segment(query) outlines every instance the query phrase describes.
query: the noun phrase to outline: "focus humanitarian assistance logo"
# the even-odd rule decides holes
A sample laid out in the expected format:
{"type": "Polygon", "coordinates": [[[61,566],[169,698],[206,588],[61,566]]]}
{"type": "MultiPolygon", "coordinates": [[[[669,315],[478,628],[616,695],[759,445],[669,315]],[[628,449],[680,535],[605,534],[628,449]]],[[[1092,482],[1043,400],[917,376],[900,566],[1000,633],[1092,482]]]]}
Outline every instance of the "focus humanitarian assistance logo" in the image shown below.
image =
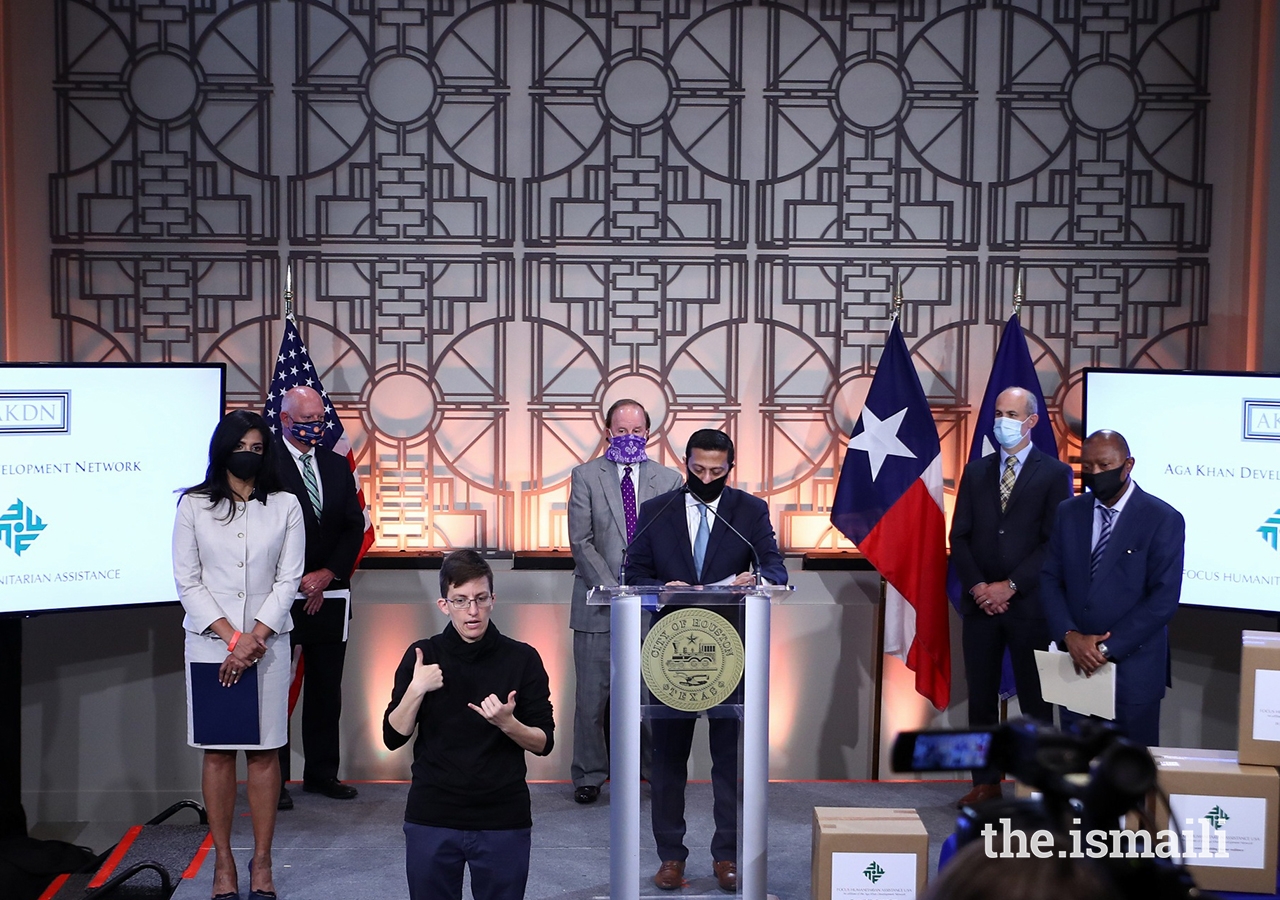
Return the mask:
{"type": "Polygon", "coordinates": [[[642,672],[645,683],[658,700],[675,709],[690,712],[703,711],[723,701],[739,685],[744,669],[744,652],[741,638],[731,623],[719,614],[704,609],[690,608],[676,611],[658,620],[648,634],[642,648],[642,672]]]}

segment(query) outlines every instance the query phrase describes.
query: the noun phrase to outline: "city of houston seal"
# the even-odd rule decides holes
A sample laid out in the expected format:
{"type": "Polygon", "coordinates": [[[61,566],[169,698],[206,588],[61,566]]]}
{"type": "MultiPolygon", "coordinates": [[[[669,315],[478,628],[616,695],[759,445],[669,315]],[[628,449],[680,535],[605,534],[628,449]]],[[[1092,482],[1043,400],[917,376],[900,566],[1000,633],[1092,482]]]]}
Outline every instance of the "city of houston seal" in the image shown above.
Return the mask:
{"type": "Polygon", "coordinates": [[[642,648],[642,674],[647,687],[659,701],[675,709],[690,712],[703,711],[724,701],[739,683],[744,671],[744,651],[741,637],[729,621],[717,613],[698,608],[688,608],[675,611],[658,620],[646,636],[642,648]]]}

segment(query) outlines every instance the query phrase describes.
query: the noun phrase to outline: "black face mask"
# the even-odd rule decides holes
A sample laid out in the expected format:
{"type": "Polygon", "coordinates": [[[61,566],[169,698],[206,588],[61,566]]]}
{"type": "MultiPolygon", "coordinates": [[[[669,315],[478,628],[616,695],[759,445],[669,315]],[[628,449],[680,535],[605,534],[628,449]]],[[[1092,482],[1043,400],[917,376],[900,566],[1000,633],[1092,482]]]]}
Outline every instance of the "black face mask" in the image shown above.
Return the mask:
{"type": "Polygon", "coordinates": [[[709,483],[704,482],[688,470],[686,483],[689,490],[693,495],[705,503],[711,503],[719,497],[726,485],[728,473],[709,483]]]}
{"type": "Polygon", "coordinates": [[[1120,467],[1095,473],[1081,473],[1081,484],[1086,490],[1090,490],[1099,501],[1107,503],[1121,493],[1126,482],[1124,475],[1124,464],[1120,467]]]}
{"type": "Polygon", "coordinates": [[[226,465],[227,470],[238,479],[245,481],[255,478],[261,469],[263,458],[262,454],[249,451],[235,451],[228,457],[226,465]]]}

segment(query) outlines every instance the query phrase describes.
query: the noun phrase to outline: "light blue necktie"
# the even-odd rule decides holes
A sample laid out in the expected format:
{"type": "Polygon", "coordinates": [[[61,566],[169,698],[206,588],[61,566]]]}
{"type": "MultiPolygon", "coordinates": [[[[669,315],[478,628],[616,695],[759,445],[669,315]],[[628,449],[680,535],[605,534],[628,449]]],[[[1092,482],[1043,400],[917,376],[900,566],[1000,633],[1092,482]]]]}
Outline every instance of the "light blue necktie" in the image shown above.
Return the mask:
{"type": "Polygon", "coordinates": [[[706,512],[706,505],[699,503],[698,508],[700,519],[694,542],[693,550],[695,566],[699,580],[701,580],[707,547],[709,542],[709,529],[706,512]]]}

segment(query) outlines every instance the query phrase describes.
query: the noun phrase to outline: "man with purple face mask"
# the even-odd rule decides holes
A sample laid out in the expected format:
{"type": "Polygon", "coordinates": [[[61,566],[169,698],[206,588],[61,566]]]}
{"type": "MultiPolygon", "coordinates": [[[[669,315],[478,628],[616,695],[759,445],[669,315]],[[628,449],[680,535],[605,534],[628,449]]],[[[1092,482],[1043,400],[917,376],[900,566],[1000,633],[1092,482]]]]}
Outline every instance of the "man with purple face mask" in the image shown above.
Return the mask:
{"type": "Polygon", "coordinates": [[[575,565],[570,624],[572,630],[576,682],[572,769],[575,802],[586,804],[595,802],[610,771],[607,740],[610,682],[610,607],[587,604],[587,592],[596,585],[617,585],[625,551],[634,533],[640,503],[681,486],[680,474],[648,459],[645,450],[651,424],[649,415],[637,401],[624,398],[612,404],[605,416],[606,454],[575,467],[572,472],[568,516],[569,537],[575,565]]]}

